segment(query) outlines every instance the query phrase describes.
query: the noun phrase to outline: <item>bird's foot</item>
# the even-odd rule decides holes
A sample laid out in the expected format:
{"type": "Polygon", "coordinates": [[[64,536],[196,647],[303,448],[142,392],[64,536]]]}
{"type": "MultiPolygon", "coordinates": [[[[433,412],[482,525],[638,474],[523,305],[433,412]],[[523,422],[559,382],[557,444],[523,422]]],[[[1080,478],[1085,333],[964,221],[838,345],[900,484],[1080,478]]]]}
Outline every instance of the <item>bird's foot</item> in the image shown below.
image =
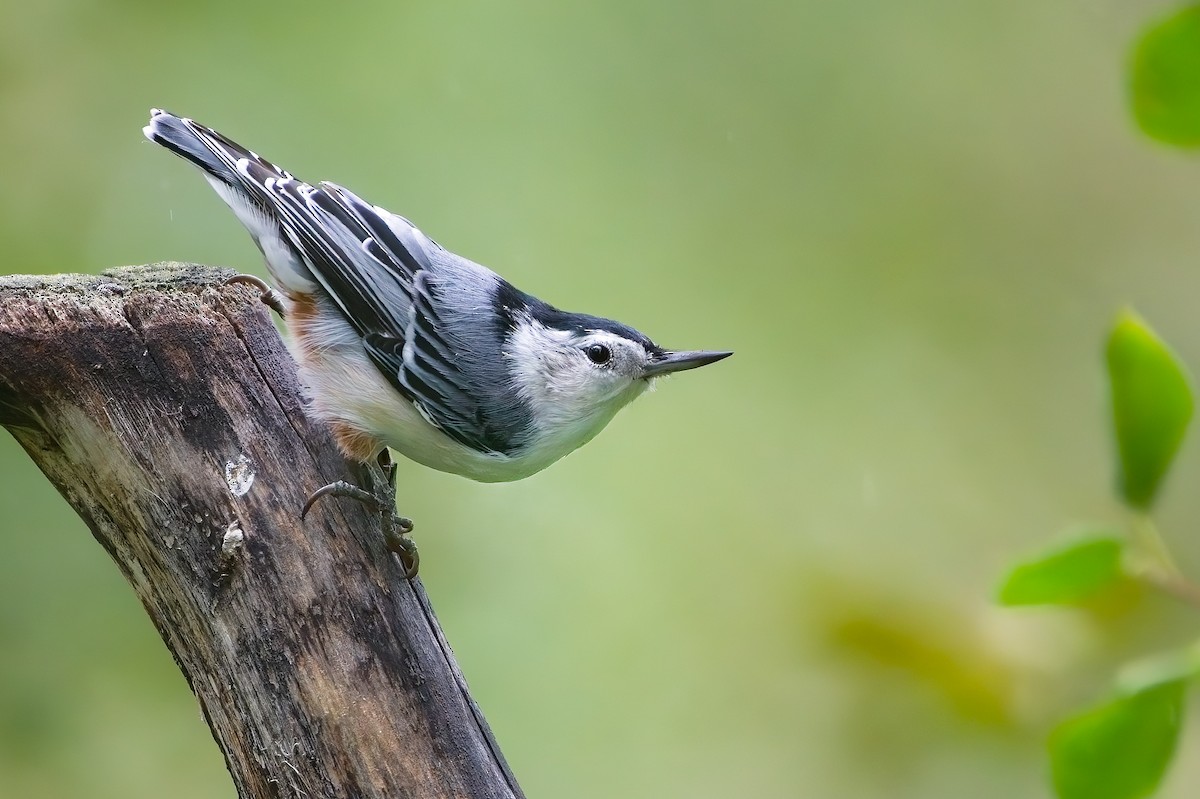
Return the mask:
{"type": "Polygon", "coordinates": [[[286,317],[284,298],[279,292],[257,276],[246,274],[240,274],[232,277],[225,281],[225,285],[240,283],[249,284],[260,291],[260,300],[271,308],[282,318],[286,317]]]}
{"type": "Polygon", "coordinates": [[[309,497],[302,509],[302,520],[318,500],[327,496],[351,498],[366,505],[380,515],[385,544],[390,551],[398,555],[405,570],[405,577],[410,580],[417,575],[420,561],[417,545],[408,537],[414,526],[410,519],[400,516],[395,511],[395,473],[396,469],[385,449],[378,462],[370,461],[365,464],[372,481],[378,489],[376,493],[340,480],[322,487],[309,497]]]}

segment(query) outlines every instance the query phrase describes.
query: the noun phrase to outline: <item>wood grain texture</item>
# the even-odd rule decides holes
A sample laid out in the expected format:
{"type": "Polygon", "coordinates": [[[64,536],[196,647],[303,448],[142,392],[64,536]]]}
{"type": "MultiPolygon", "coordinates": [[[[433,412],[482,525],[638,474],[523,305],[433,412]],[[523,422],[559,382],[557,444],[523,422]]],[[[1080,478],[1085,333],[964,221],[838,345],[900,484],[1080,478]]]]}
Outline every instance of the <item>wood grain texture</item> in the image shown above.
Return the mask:
{"type": "Polygon", "coordinates": [[[101,276],[0,277],[0,420],[85,522],[133,587],[196,694],[241,797],[518,797],[522,795],[469,692],[418,581],[405,582],[401,565],[384,547],[377,516],[350,500],[323,499],[303,523],[298,512],[311,490],[339,478],[367,486],[368,475],[342,460],[324,426],[307,418],[294,364],[253,289],[222,283],[232,272],[181,263],[112,269],[101,276]]]}

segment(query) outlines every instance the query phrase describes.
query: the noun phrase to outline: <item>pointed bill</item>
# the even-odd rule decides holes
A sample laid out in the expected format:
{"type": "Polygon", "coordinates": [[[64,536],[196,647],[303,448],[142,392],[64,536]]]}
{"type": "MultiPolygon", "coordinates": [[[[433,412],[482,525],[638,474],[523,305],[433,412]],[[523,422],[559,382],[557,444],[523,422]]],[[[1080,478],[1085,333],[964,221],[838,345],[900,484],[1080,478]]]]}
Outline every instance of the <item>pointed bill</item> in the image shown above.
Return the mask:
{"type": "Polygon", "coordinates": [[[643,378],[655,377],[697,368],[714,363],[728,357],[734,353],[727,351],[665,351],[660,354],[653,356],[643,369],[643,378]]]}

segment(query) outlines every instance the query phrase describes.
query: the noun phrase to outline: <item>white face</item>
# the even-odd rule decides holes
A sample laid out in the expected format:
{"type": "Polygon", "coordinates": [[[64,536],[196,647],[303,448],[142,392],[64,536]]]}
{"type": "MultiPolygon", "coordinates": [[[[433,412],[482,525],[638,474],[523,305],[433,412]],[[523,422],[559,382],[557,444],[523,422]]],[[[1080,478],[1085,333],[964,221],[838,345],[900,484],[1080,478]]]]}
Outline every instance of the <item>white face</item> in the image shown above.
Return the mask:
{"type": "Polygon", "coordinates": [[[567,439],[579,439],[575,446],[585,443],[606,424],[620,408],[634,399],[649,387],[649,381],[641,377],[650,355],[641,344],[607,331],[589,331],[582,334],[547,328],[531,320],[528,324],[520,325],[511,340],[509,356],[518,388],[535,409],[535,416],[543,433],[567,439]]]}

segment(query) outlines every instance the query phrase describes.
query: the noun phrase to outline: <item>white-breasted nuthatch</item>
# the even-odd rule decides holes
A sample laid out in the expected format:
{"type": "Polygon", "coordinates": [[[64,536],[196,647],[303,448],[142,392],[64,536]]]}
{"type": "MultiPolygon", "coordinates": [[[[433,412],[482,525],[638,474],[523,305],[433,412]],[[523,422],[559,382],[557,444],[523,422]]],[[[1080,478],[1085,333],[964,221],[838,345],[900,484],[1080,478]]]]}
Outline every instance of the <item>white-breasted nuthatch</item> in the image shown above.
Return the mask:
{"type": "Polygon", "coordinates": [[[347,456],[370,465],[386,446],[426,466],[485,482],[517,480],[536,473],[587,442],[659,376],[709,364],[729,356],[730,352],[665,350],[633,328],[609,319],[563,311],[517,289],[494,272],[444,249],[409,222],[333,183],[307,184],[208,127],[154,108],[144,135],[196,165],[249,232],[263,253],[268,271],[289,302],[285,320],[317,414],[330,423],[337,442],[347,456]]]}

